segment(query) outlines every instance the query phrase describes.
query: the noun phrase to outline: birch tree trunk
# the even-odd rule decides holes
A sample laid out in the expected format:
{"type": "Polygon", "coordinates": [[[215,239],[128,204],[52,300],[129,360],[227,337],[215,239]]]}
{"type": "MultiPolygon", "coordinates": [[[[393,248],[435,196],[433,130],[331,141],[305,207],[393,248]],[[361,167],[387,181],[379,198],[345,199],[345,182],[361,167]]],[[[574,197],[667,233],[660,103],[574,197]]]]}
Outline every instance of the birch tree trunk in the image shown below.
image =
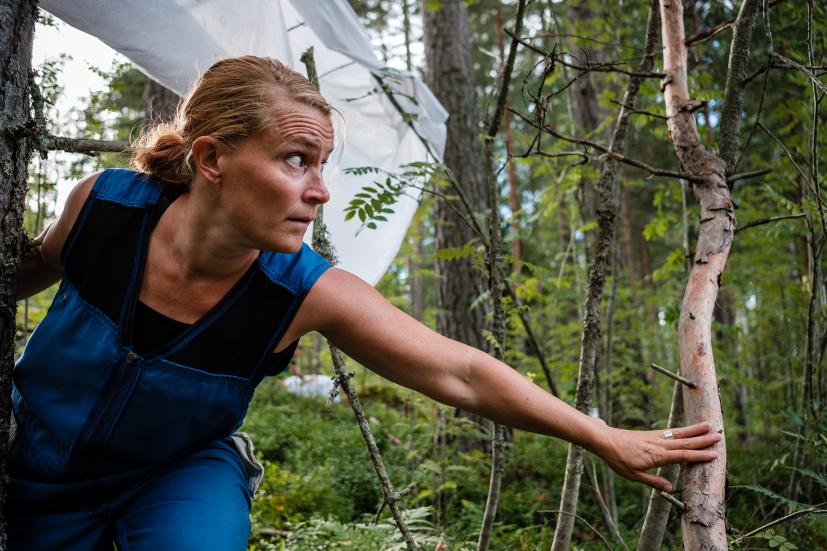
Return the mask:
{"type": "Polygon", "coordinates": [[[3,0],[0,4],[0,92],[3,110],[0,120],[0,264],[2,268],[0,272],[0,549],[6,549],[5,500],[6,462],[10,435],[11,395],[11,377],[14,353],[17,278],[20,266],[20,253],[24,243],[23,220],[28,165],[33,145],[26,132],[30,119],[30,99],[31,57],[37,2],[33,0],[3,0]]]}
{"type": "MultiPolygon", "coordinates": [[[[599,308],[606,276],[606,269],[612,256],[616,208],[615,199],[618,195],[617,159],[608,158],[604,162],[596,188],[598,199],[596,213],[598,224],[598,233],[591,261],[586,301],[584,307],[584,319],[575,402],[575,408],[588,414],[594,388],[595,368],[597,353],[601,343],[599,308]]],[[[552,551],[563,551],[569,548],[575,518],[581,477],[583,470],[584,449],[571,444],[568,450],[567,463],[552,551]]],[[[623,154],[625,150],[631,111],[634,107],[642,78],[632,76],[629,80],[610,145],[610,150],[623,154]]],[[[655,0],[651,0],[646,35],[646,45],[639,72],[644,73],[650,71],[653,64],[657,37],[658,20],[655,0]]]]}
{"type": "MultiPolygon", "coordinates": [[[[711,325],[714,306],[735,228],[734,209],[726,179],[729,163],[702,145],[697,129],[693,112],[698,105],[690,99],[687,81],[687,61],[682,2],[678,0],[660,0],[664,51],[664,73],[663,87],[669,133],[684,172],[701,179],[692,190],[700,206],[700,229],[693,263],[681,308],[678,329],[681,374],[697,384],[695,390],[684,386],[683,395],[686,425],[708,421],[714,430],[723,433],[723,421],[711,344],[711,325]]],[[[723,438],[714,446],[719,455],[713,462],[687,465],[684,475],[684,502],[686,506],[682,519],[684,548],[692,550],[727,550],[725,518],[726,442],[723,438]]],[[[759,0],[744,0],[735,24],[721,123],[721,151],[736,151],[739,131],[743,83],[750,46],[752,28],[759,0]]]]}

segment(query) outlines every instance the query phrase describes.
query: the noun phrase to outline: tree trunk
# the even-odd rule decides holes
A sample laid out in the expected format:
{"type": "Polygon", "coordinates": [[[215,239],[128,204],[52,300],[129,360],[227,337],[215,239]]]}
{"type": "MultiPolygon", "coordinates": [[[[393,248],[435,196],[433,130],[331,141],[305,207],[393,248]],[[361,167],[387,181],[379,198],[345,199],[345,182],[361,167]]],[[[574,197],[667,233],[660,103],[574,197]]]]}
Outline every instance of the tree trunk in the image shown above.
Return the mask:
{"type": "MultiPolygon", "coordinates": [[[[597,97],[598,93],[594,73],[588,72],[575,80],[568,90],[574,133],[576,138],[590,138],[599,126],[604,114],[599,106],[597,97]]],[[[584,171],[580,183],[580,211],[584,225],[594,220],[597,214],[599,198],[599,193],[588,173],[584,171]]],[[[583,3],[569,2],[566,8],[567,19],[575,28],[578,22],[586,22],[595,17],[591,9],[583,3]]],[[[584,241],[584,245],[587,259],[591,257],[594,240],[591,236],[592,232],[588,232],[589,238],[584,241]]],[[[584,52],[569,49],[585,66],[584,52]]],[[[599,62],[600,52],[589,51],[590,57],[595,56],[599,62]]],[[[570,517],[572,523],[574,518],[570,517]]]]}
{"type": "MultiPolygon", "coordinates": [[[[11,386],[15,339],[16,291],[20,262],[20,253],[24,243],[23,220],[28,164],[32,151],[32,144],[27,133],[30,123],[30,97],[31,57],[37,2],[32,0],[13,1],[3,0],[0,6],[0,87],[4,107],[0,124],[0,209],[0,318],[0,482],[7,480],[6,462],[10,438],[11,386]]],[[[6,495],[4,482],[0,483],[0,549],[6,549],[5,503],[6,495]]]]}
{"type": "MultiPolygon", "coordinates": [[[[486,204],[482,150],[479,138],[479,117],[476,103],[467,10],[462,0],[445,0],[438,11],[428,10],[424,2],[421,7],[423,16],[426,65],[425,78],[428,85],[449,114],[444,162],[453,174],[475,212],[484,212],[486,204]]],[[[487,349],[483,331],[485,324],[485,311],[479,305],[472,309],[472,305],[481,293],[480,279],[470,257],[454,260],[436,260],[437,292],[437,329],[441,334],[480,349],[487,349]]],[[[445,201],[437,198],[434,202],[435,250],[463,246],[474,239],[474,233],[445,201]]],[[[456,415],[470,418],[482,425],[482,418],[458,411],[456,415]]],[[[459,441],[460,446],[467,448],[471,443],[459,441]]],[[[462,206],[456,201],[456,207],[461,210],[462,206]]]]}
{"type": "MultiPolygon", "coordinates": [[[[584,324],[581,340],[581,348],[575,402],[575,407],[582,412],[588,413],[594,388],[595,365],[600,342],[600,323],[599,308],[604,286],[606,272],[613,250],[613,244],[616,206],[615,199],[618,195],[617,161],[610,158],[604,161],[596,189],[599,198],[596,211],[598,231],[590,266],[588,287],[583,316],[584,324]]],[[[562,551],[568,549],[571,539],[583,466],[584,449],[570,444],[562,493],[552,551],[562,551]]],[[[622,103],[625,107],[621,107],[611,140],[610,149],[621,154],[625,151],[631,112],[634,107],[641,81],[641,77],[630,77],[622,103]]],[[[646,33],[646,45],[639,72],[649,72],[653,64],[657,37],[658,19],[655,0],[651,0],[646,33]]]]}
{"type": "MultiPolygon", "coordinates": [[[[671,509],[671,503],[660,496],[658,490],[652,489],[646,514],[637,547],[637,551],[659,551],[661,547],[671,509]]],[[[682,383],[676,382],[673,388],[672,400],[667,427],[673,427],[682,425],[683,414],[682,383]]],[[[680,470],[680,464],[673,464],[661,467],[657,471],[657,475],[665,478],[675,486],[680,470]]]]}
{"type": "Polygon", "coordinates": [[[148,125],[171,121],[175,114],[176,109],[181,98],[176,94],[162,85],[147,77],[143,90],[144,110],[144,124],[148,125]]]}
{"type": "MultiPolygon", "coordinates": [[[[502,122],[504,140],[507,156],[507,174],[509,186],[509,208],[512,216],[510,225],[513,236],[511,245],[512,263],[512,273],[520,272],[520,260],[522,256],[522,243],[520,237],[520,193],[515,164],[511,156],[513,147],[513,141],[511,129],[511,116],[506,99],[502,122]]],[[[496,12],[496,41],[500,56],[500,64],[501,70],[505,63],[505,54],[501,12],[498,5],[496,12]]]]}
{"type": "MultiPolygon", "coordinates": [[[[661,8],[665,76],[663,83],[668,128],[680,163],[687,173],[703,180],[693,186],[693,193],[700,205],[700,229],[692,268],[681,308],[678,330],[681,374],[698,385],[695,389],[684,387],[683,392],[686,424],[708,421],[714,430],[723,433],[723,420],[712,352],[711,333],[712,314],[735,227],[734,209],[726,179],[728,162],[703,146],[696,127],[693,110],[696,103],[690,100],[687,82],[687,61],[682,2],[674,0],[660,0],[661,8]]],[[[684,501],[686,509],[682,517],[683,538],[685,549],[727,550],[725,519],[726,443],[723,439],[714,446],[720,457],[711,462],[687,465],[684,476],[684,501]]],[[[754,19],[760,0],[744,0],[735,25],[726,86],[726,101],[722,110],[721,129],[730,129],[721,134],[721,151],[735,151],[728,141],[738,141],[738,123],[732,121],[741,117],[740,105],[754,19]]]]}

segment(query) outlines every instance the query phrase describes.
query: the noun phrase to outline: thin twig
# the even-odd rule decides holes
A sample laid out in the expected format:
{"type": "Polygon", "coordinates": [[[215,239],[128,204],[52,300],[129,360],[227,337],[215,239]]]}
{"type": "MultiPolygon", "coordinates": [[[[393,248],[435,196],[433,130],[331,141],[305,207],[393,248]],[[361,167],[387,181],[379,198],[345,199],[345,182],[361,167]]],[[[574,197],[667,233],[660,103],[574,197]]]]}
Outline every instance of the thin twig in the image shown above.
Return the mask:
{"type": "Polygon", "coordinates": [[[776,136],[762,123],[758,122],[758,126],[774,141],[781,147],[800,175],[808,187],[816,198],[818,202],[823,202],[824,199],[817,193],[810,180],[798,164],[790,151],[781,139],[776,136]]]}
{"type": "Polygon", "coordinates": [[[657,371],[693,389],[697,388],[696,383],[684,377],[669,370],[658,365],[652,362],[651,367],[657,371]]]}
{"type": "Polygon", "coordinates": [[[671,503],[681,510],[686,510],[686,505],[672,495],[668,493],[663,491],[658,491],[658,495],[671,503]]]}
{"type": "Polygon", "coordinates": [[[547,125],[539,127],[537,123],[531,120],[512,108],[508,108],[512,113],[528,124],[562,140],[590,147],[599,151],[610,157],[628,165],[636,167],[649,173],[654,176],[661,176],[679,179],[684,179],[691,182],[700,183],[704,181],[703,178],[680,172],[653,167],[642,161],[630,158],[626,156],[613,151],[607,147],[594,141],[574,138],[563,134],[559,132],[547,125]]]}
{"type": "Polygon", "coordinates": [[[685,43],[686,46],[690,46],[703,43],[723,31],[731,27],[735,21],[735,18],[728,21],[720,23],[710,29],[697,33],[690,37],[686,38],[685,43]]]}
{"type": "Polygon", "coordinates": [[[646,115],[655,118],[665,120],[669,119],[664,115],[659,114],[633,108],[614,99],[609,100],[615,104],[619,106],[624,107],[629,113],[633,114],[637,114],[646,115]]]}
{"type": "Polygon", "coordinates": [[[730,546],[734,546],[741,541],[754,535],[768,528],[792,519],[809,514],[820,514],[827,513],[827,509],[822,509],[818,508],[826,504],[827,502],[823,502],[806,509],[796,511],[785,516],[770,522],[755,529],[742,536],[741,536],[730,542],[730,546]]]}
{"type": "Polygon", "coordinates": [[[757,170],[735,174],[727,177],[727,182],[731,184],[737,181],[742,180],[759,177],[773,172],[773,169],[769,168],[764,168],[757,170]]]}
{"type": "Polygon", "coordinates": [[[582,522],[599,537],[602,542],[607,548],[611,550],[612,548],[605,537],[591,524],[582,517],[576,514],[556,509],[549,510],[541,509],[536,511],[540,513],[562,514],[570,516],[582,522]]]}
{"type": "Polygon", "coordinates": [[[664,78],[665,74],[656,72],[642,72],[630,71],[618,68],[616,65],[626,62],[617,62],[594,64],[589,62],[585,65],[575,64],[565,61],[564,57],[564,53],[547,52],[533,45],[529,42],[521,38],[516,36],[508,30],[504,29],[505,33],[528,49],[547,58],[553,58],[557,63],[573,69],[585,72],[615,72],[635,77],[659,79],[664,78]]]}
{"type": "Polygon", "coordinates": [[[743,226],[736,228],[735,233],[754,227],[787,219],[804,218],[808,217],[807,213],[797,213],[799,214],[786,215],[782,215],[756,220],[748,223],[743,226]]]}
{"type": "Polygon", "coordinates": [[[773,51],[770,55],[780,61],[782,67],[791,67],[799,70],[802,72],[812,81],[813,85],[823,92],[827,92],[827,86],[819,80],[819,79],[810,68],[790,58],[784,56],[773,51]]]}

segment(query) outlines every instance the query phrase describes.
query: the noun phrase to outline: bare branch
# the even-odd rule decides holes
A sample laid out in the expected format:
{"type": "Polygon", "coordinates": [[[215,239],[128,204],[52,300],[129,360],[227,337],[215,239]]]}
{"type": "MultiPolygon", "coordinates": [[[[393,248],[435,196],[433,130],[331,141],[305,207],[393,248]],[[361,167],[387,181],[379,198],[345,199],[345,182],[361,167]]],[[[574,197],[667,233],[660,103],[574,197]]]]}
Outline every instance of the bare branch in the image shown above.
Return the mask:
{"type": "Polygon", "coordinates": [[[694,382],[659,365],[651,362],[651,367],[662,374],[691,388],[697,388],[697,386],[694,382]]]}
{"type": "Polygon", "coordinates": [[[568,515],[582,522],[598,536],[606,547],[611,550],[612,548],[605,537],[591,524],[582,517],[576,514],[563,511],[555,509],[551,510],[540,509],[536,511],[540,513],[544,513],[561,514],[568,515]]]}
{"type": "Polygon", "coordinates": [[[655,78],[660,79],[666,76],[662,73],[652,72],[642,72],[630,71],[616,67],[627,62],[617,62],[595,63],[588,62],[584,65],[571,63],[564,59],[565,53],[547,52],[533,45],[529,42],[521,38],[516,36],[508,30],[504,29],[505,33],[528,49],[538,54],[548,58],[553,58],[555,62],[573,69],[585,72],[614,72],[641,78],[655,78]]]}
{"type": "Polygon", "coordinates": [[[801,71],[812,81],[813,85],[823,92],[827,92],[827,86],[816,76],[811,68],[800,63],[790,58],[784,56],[773,51],[770,55],[780,61],[780,67],[785,68],[789,67],[797,69],[801,71]]]}
{"type": "Polygon", "coordinates": [[[672,495],[663,491],[658,492],[658,494],[661,497],[665,499],[677,507],[682,511],[686,509],[686,505],[672,495]]]}
{"type": "Polygon", "coordinates": [[[734,546],[741,541],[754,535],[768,528],[792,519],[809,514],[822,514],[827,513],[827,509],[821,509],[827,502],[823,502],[812,507],[794,512],[759,527],[751,531],[744,535],[737,538],[730,543],[731,546],[734,546]]]}
{"type": "Polygon", "coordinates": [[[686,46],[691,46],[703,43],[723,31],[729,28],[735,23],[735,18],[728,21],[720,23],[712,28],[698,33],[686,39],[685,42],[686,46]]]}
{"type": "Polygon", "coordinates": [[[756,220],[746,224],[743,226],[736,228],[735,233],[754,227],[762,225],[788,219],[805,218],[808,216],[807,213],[796,213],[798,214],[786,215],[782,215],[761,219],[756,220]]]}
{"type": "Polygon", "coordinates": [[[80,153],[90,155],[96,155],[102,152],[123,152],[128,149],[130,144],[126,141],[120,141],[98,140],[74,138],[53,136],[49,136],[48,150],[58,150],[73,153],[80,153]]]}
{"type": "Polygon", "coordinates": [[[765,168],[752,171],[740,173],[732,175],[727,178],[727,182],[731,184],[737,181],[742,180],[758,177],[774,172],[772,168],[765,168]]]}
{"type": "Polygon", "coordinates": [[[669,119],[664,115],[653,113],[648,111],[642,110],[637,109],[630,106],[622,103],[614,99],[609,100],[615,104],[625,108],[630,114],[639,114],[648,116],[659,119],[665,120],[669,119]]]}
{"type": "Polygon", "coordinates": [[[703,182],[702,178],[688,174],[654,167],[643,162],[612,151],[607,147],[594,141],[574,138],[563,134],[546,125],[541,128],[533,121],[529,119],[514,109],[508,108],[512,113],[528,124],[545,132],[559,139],[573,143],[590,147],[603,153],[607,156],[625,164],[636,167],[649,173],[654,176],[661,176],[685,180],[698,183],[703,182]]]}

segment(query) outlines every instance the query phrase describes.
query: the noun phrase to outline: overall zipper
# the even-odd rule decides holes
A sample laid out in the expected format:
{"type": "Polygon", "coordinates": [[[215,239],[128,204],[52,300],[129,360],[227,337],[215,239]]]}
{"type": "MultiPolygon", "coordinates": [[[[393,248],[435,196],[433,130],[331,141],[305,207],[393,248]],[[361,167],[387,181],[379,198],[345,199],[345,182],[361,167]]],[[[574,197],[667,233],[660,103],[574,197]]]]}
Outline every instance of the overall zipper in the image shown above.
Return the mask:
{"type": "Polygon", "coordinates": [[[129,377],[128,376],[130,371],[129,367],[133,364],[137,357],[136,352],[130,351],[126,357],[126,366],[121,369],[115,386],[110,395],[109,399],[83,443],[83,448],[87,448],[92,440],[99,430],[103,422],[107,417],[115,403],[129,377]]]}

